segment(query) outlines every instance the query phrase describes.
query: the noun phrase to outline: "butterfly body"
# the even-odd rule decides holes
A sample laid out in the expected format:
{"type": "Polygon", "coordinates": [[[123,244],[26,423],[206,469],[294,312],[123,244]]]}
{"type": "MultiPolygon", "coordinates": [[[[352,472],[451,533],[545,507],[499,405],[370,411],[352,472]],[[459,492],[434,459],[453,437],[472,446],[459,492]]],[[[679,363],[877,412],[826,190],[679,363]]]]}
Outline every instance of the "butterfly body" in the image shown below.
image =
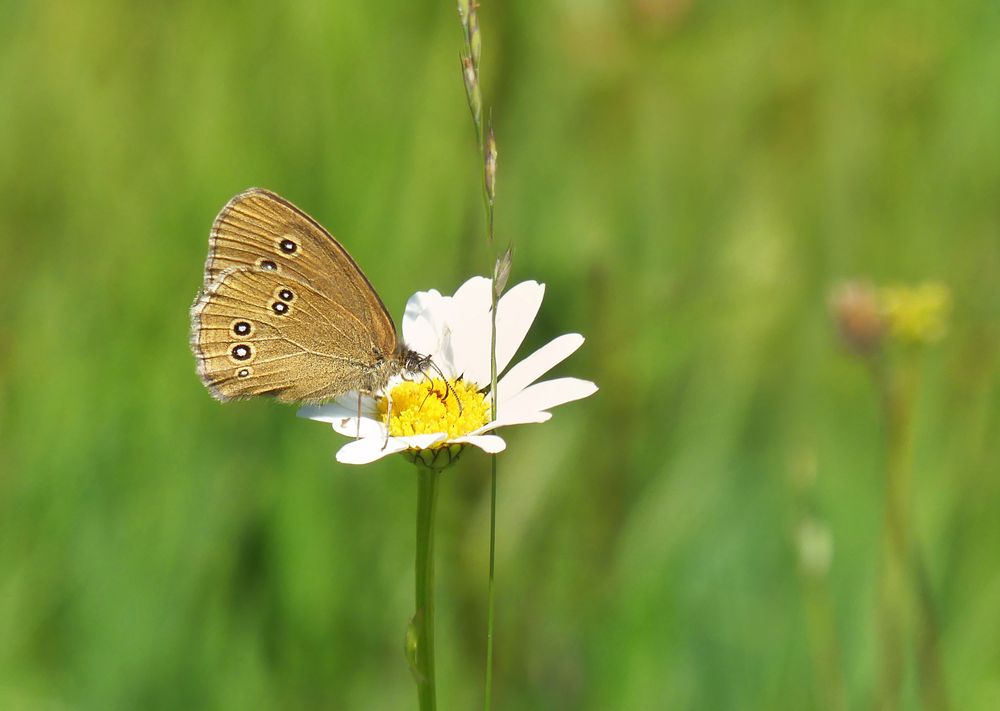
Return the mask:
{"type": "Polygon", "coordinates": [[[398,337],[391,317],[369,281],[341,244],[317,222],[283,198],[256,187],[234,197],[221,211],[213,225],[203,287],[191,309],[192,330],[191,345],[197,360],[199,376],[214,397],[223,401],[268,394],[286,402],[323,402],[353,390],[374,393],[384,388],[395,374],[421,372],[430,361],[406,347],[398,337]]]}

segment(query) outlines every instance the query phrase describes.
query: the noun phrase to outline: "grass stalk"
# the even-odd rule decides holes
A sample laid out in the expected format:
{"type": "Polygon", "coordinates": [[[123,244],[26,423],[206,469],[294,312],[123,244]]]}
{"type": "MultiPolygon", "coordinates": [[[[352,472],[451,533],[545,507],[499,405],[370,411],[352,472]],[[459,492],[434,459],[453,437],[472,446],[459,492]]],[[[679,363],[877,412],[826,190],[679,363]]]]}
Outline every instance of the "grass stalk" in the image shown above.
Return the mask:
{"type": "MultiPolygon", "coordinates": [[[[474,0],[458,0],[458,12],[463,32],[464,48],[460,58],[467,98],[483,169],[483,194],[487,242],[491,253],[491,394],[491,420],[497,417],[496,317],[498,299],[504,288],[510,268],[510,248],[498,259],[496,254],[494,228],[497,151],[492,121],[484,122],[484,104],[479,80],[482,42],[478,19],[478,2],[474,0]]],[[[496,506],[497,500],[497,454],[491,455],[489,572],[487,602],[487,633],[484,690],[484,710],[489,711],[492,699],[495,593],[496,506]]]]}

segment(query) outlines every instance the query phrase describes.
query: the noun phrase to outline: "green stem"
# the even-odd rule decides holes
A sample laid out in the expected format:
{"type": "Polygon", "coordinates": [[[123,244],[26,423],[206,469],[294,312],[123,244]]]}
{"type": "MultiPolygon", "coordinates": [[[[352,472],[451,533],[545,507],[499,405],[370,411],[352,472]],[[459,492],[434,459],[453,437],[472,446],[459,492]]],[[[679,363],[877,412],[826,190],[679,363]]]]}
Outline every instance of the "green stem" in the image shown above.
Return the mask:
{"type": "Polygon", "coordinates": [[[947,711],[949,704],[940,652],[940,634],[929,577],[919,549],[915,547],[912,564],[918,596],[918,608],[920,623],[918,647],[918,658],[920,666],[921,688],[925,708],[940,711],[947,711]]]}
{"type": "Polygon", "coordinates": [[[899,709],[904,657],[903,651],[908,613],[915,615],[917,628],[918,681],[924,708],[946,710],[948,706],[939,648],[939,632],[929,581],[919,544],[910,533],[909,508],[912,462],[912,431],[911,422],[918,381],[917,363],[905,362],[892,371],[883,363],[875,365],[874,373],[881,394],[888,446],[884,520],[884,567],[881,578],[879,628],[881,637],[882,671],[879,708],[899,709]]]}
{"type": "Polygon", "coordinates": [[[841,711],[847,707],[833,603],[825,575],[820,576],[810,573],[802,573],[803,580],[808,637],[811,648],[811,655],[818,688],[821,692],[822,703],[817,707],[837,711],[841,711]]]}
{"type": "Polygon", "coordinates": [[[491,709],[493,657],[495,584],[494,586],[495,553],[497,464],[496,455],[492,455],[491,468],[491,491],[490,524],[489,580],[488,587],[488,619],[486,664],[484,698],[484,711],[491,709]]]}
{"type": "Polygon", "coordinates": [[[436,707],[435,690],[434,641],[434,524],[438,486],[438,472],[418,463],[418,485],[415,576],[415,594],[416,612],[411,623],[411,629],[415,646],[411,661],[417,686],[420,711],[433,711],[436,707]]]}
{"type": "Polygon", "coordinates": [[[896,372],[890,371],[884,363],[876,365],[875,375],[881,397],[887,442],[885,496],[883,515],[883,566],[880,579],[878,630],[880,635],[881,676],[878,708],[890,710],[900,708],[904,658],[905,619],[908,605],[906,574],[909,545],[908,538],[909,466],[910,451],[909,440],[910,390],[896,372]]]}

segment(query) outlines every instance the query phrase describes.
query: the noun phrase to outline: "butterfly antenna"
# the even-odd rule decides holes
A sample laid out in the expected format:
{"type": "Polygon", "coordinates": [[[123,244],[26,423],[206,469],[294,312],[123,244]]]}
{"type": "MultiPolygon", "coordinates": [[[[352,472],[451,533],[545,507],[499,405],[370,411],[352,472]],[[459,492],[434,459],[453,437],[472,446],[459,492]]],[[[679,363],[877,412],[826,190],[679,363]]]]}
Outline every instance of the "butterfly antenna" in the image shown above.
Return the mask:
{"type": "Polygon", "coordinates": [[[460,415],[463,414],[463,406],[461,400],[456,393],[443,373],[432,360],[428,360],[428,364],[440,377],[444,383],[446,388],[445,398],[450,393],[454,396],[458,405],[460,415]]]}

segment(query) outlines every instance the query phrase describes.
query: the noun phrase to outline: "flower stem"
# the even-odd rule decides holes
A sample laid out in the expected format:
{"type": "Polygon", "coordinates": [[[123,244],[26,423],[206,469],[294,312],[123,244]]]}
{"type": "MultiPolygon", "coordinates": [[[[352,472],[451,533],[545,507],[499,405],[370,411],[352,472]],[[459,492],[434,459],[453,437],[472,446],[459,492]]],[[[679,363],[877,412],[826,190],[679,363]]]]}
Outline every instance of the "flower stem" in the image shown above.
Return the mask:
{"type": "Polygon", "coordinates": [[[912,414],[917,389],[918,373],[914,362],[905,362],[892,370],[883,362],[874,364],[874,377],[881,395],[887,442],[886,482],[883,535],[884,568],[881,575],[878,624],[882,665],[878,708],[895,709],[900,707],[907,615],[914,614],[917,627],[918,680],[924,708],[945,710],[948,705],[939,650],[939,632],[929,580],[918,541],[910,533],[909,508],[912,449],[912,414]]]}
{"type": "Polygon", "coordinates": [[[909,430],[910,398],[908,390],[901,382],[897,374],[890,371],[884,362],[876,365],[875,375],[881,398],[887,443],[886,462],[885,500],[883,512],[883,567],[880,578],[878,614],[878,625],[881,666],[878,707],[886,710],[899,709],[901,702],[900,695],[903,675],[905,624],[908,601],[906,586],[906,574],[908,551],[909,430]]]}
{"type": "Polygon", "coordinates": [[[420,711],[432,711],[436,708],[435,691],[434,634],[434,522],[438,489],[438,472],[418,463],[417,521],[416,528],[415,593],[416,612],[411,623],[411,629],[414,648],[411,655],[411,663],[417,686],[420,711]]]}

